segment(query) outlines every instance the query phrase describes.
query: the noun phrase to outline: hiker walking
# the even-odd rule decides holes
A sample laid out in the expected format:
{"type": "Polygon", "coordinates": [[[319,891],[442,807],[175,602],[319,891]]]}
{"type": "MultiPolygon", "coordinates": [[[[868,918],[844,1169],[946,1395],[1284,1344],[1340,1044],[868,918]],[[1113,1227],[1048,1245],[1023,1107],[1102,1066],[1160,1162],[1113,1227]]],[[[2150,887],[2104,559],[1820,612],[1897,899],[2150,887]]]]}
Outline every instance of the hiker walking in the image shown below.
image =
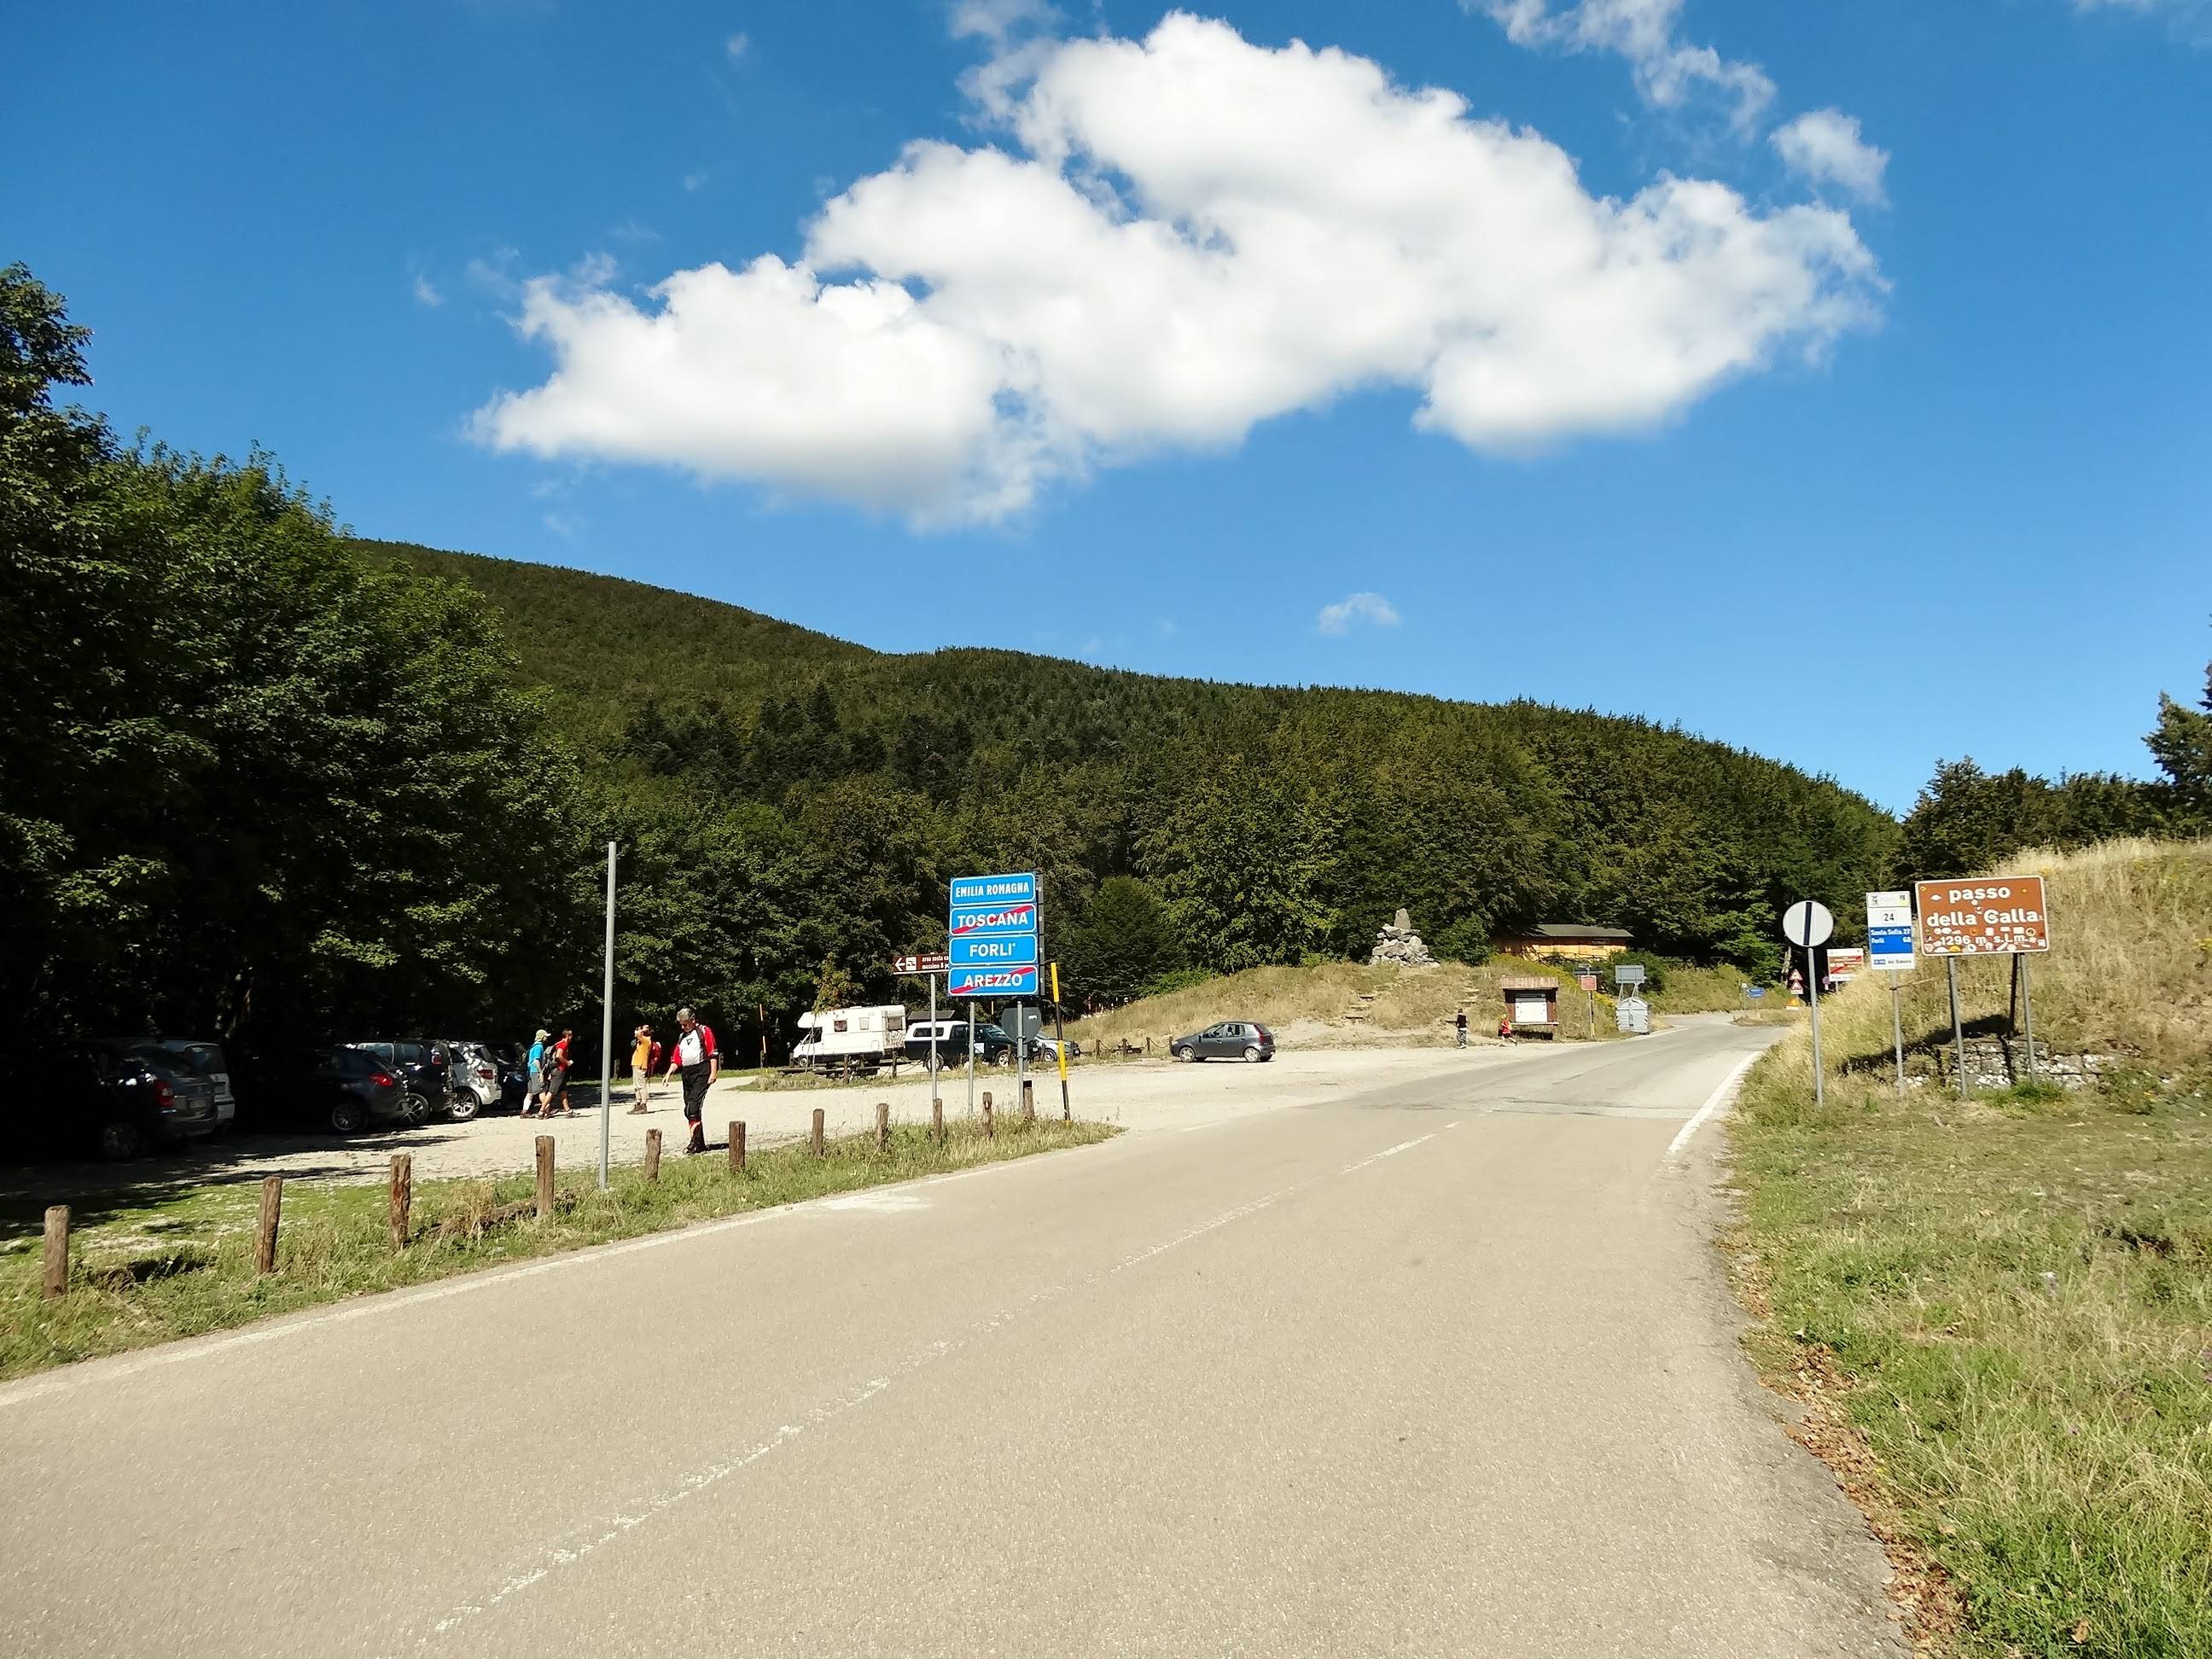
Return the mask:
{"type": "Polygon", "coordinates": [[[648,1111],[649,1084],[653,1061],[659,1045],[654,1042],[650,1024],[640,1024],[634,1033],[631,1062],[634,1085],[632,1114],[643,1113],[648,1111]]]}
{"type": "Polygon", "coordinates": [[[687,1153],[696,1154],[706,1151],[703,1127],[703,1109],[707,1093],[719,1076],[719,1060],[713,1031],[696,1020],[691,1009],[686,1006],[678,1011],[678,1037],[669,1056],[668,1072],[682,1074],[683,1110],[691,1129],[687,1153]]]}
{"type": "Polygon", "coordinates": [[[544,1067],[549,1030],[539,1027],[528,1050],[525,1067],[525,1096],[520,1117],[536,1116],[544,1103],[544,1067]]]}
{"type": "Polygon", "coordinates": [[[1457,1011],[1455,1024],[1456,1048],[1465,1048],[1468,1042],[1468,1021],[1466,1011],[1463,1007],[1457,1011]]]}
{"type": "Polygon", "coordinates": [[[571,1048],[574,1034],[572,1029],[564,1029],[559,1039],[548,1052],[551,1066],[551,1086],[549,1091],[546,1115],[551,1115],[555,1101],[562,1115],[573,1117],[575,1114],[568,1101],[567,1091],[567,1077],[572,1063],[571,1048]]]}

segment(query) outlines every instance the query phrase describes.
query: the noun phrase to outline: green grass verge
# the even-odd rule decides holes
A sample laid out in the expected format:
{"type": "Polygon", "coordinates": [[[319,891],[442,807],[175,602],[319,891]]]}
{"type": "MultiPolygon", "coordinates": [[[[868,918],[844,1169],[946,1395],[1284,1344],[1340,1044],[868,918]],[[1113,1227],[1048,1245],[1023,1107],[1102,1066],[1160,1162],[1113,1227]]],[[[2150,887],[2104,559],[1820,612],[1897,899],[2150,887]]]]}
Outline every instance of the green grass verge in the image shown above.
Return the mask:
{"type": "Polygon", "coordinates": [[[2212,1111],[2203,1072],[2167,1085],[2141,1073],[2078,1097],[2024,1090],[1969,1103],[1925,1087],[1900,1101],[1873,1078],[1831,1078],[1826,1112],[1811,1108],[1808,1078],[1765,1062],[1750,1077],[1734,1124],[1756,1358],[1765,1372],[1861,1437],[1874,1455],[1872,1509],[1956,1585],[1964,1622],[1934,1634],[1939,1650],[1977,1656],[2088,1656],[2147,1659],[2212,1655],[2212,1111]]]}
{"type": "Polygon", "coordinates": [[[878,1152],[872,1134],[830,1141],[818,1160],[798,1143],[754,1152],[743,1178],[730,1174],[725,1152],[665,1158],[658,1182],[647,1182],[639,1165],[616,1169],[609,1192],[599,1193],[591,1170],[562,1170],[556,1185],[577,1201],[543,1224],[532,1218],[472,1231],[470,1222],[535,1192],[533,1177],[417,1182],[412,1197],[413,1243],[402,1253],[390,1248],[386,1185],[304,1182],[285,1188],[277,1273],[257,1277],[252,1261],[258,1182],[199,1186],[136,1203],[128,1193],[107,1194],[84,1206],[98,1221],[74,1231],[72,1290],[58,1299],[41,1297],[40,1239],[33,1223],[0,1249],[0,1378],[234,1326],[269,1316],[515,1261],[680,1227],[689,1223],[1103,1140],[1119,1132],[1108,1125],[1001,1122],[992,1139],[969,1121],[948,1123],[945,1146],[934,1146],[921,1126],[896,1127],[887,1152],[878,1152]]]}

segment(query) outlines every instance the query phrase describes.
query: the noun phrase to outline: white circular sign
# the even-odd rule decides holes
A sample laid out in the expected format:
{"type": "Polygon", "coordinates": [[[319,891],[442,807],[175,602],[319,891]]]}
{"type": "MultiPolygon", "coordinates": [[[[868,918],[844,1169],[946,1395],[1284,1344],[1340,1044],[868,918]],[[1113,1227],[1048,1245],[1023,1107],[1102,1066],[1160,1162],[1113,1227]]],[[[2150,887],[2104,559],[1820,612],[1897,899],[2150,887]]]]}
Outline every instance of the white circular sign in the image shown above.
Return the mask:
{"type": "Polygon", "coordinates": [[[1827,942],[1833,933],[1833,915],[1826,907],[1815,901],[1800,901],[1789,907],[1783,916],[1783,933],[1790,944],[1804,948],[1816,947],[1827,942]]]}

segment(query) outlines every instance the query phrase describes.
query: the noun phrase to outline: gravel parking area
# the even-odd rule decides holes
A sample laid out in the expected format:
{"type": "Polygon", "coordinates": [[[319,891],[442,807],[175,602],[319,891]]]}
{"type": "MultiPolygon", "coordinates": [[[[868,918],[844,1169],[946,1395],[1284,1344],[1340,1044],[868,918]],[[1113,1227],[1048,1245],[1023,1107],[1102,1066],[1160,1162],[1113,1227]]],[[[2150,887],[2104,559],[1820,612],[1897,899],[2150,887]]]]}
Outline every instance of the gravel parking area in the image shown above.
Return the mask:
{"type": "MultiPolygon", "coordinates": [[[[577,1115],[545,1121],[497,1113],[463,1125],[442,1122],[343,1139],[309,1134],[252,1134],[196,1144],[131,1164],[47,1165],[0,1170],[0,1200],[63,1201],[76,1190],[256,1179],[272,1173],[302,1179],[383,1180],[393,1152],[411,1152],[415,1179],[526,1172],[532,1165],[537,1135],[553,1135],[561,1167],[594,1166],[600,1133],[595,1087],[571,1087],[577,1115]]],[[[1516,1062],[1541,1050],[1484,1044],[1462,1051],[1444,1048],[1286,1050],[1268,1063],[1139,1061],[1073,1066],[1069,1076],[1074,1114],[1142,1132],[1188,1128],[1249,1114],[1303,1106],[1388,1084],[1516,1062]]],[[[930,1103],[927,1080],[911,1079],[823,1088],[758,1089],[750,1079],[726,1079],[709,1095],[705,1115],[710,1144],[722,1146],[731,1120],[745,1121],[750,1145],[761,1146],[804,1136],[817,1105],[831,1135],[872,1128],[876,1103],[887,1101],[896,1121],[927,1121],[930,1103]]],[[[632,1114],[629,1087],[617,1084],[611,1126],[611,1156],[616,1164],[641,1161],[647,1129],[661,1130],[665,1156],[679,1156],[687,1134],[677,1083],[656,1082],[644,1114],[632,1114]]],[[[1018,1109],[1013,1073],[995,1067],[977,1073],[975,1097],[988,1090],[1001,1114],[1018,1109]]],[[[939,1087],[949,1118],[969,1110],[967,1074],[947,1072],[939,1087]]],[[[1060,1110],[1058,1074],[1048,1070],[1034,1079],[1038,1113],[1056,1116],[1060,1110]]]]}

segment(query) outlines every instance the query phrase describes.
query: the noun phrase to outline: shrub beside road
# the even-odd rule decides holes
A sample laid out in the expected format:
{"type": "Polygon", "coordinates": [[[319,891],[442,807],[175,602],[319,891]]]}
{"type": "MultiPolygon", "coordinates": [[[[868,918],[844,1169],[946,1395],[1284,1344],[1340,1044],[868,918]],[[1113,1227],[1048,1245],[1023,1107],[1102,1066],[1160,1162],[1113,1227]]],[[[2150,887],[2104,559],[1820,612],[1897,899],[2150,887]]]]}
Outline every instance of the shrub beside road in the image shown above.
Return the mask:
{"type": "Polygon", "coordinates": [[[880,1152],[872,1133],[829,1140],[818,1158],[801,1142],[753,1152],[742,1176],[733,1173],[721,1149],[689,1159],[672,1150],[652,1182],[639,1165],[617,1168],[604,1194],[588,1170],[562,1170],[556,1182],[562,1203],[551,1217],[484,1223],[497,1212],[533,1195],[534,1176],[420,1182],[413,1187],[411,1242],[393,1249],[384,1185],[303,1181],[285,1187],[276,1273],[257,1275],[253,1261],[258,1182],[196,1186],[149,1200],[125,1192],[76,1206],[71,1290],[58,1298],[42,1297],[37,1217],[12,1217],[14,1237],[0,1257],[0,1377],[220,1329],[362,1293],[398,1288],[518,1260],[665,1231],[699,1221],[1099,1141],[1119,1132],[1108,1125],[1040,1120],[1028,1126],[1007,1112],[988,1139],[976,1121],[949,1119],[944,1145],[933,1145],[926,1125],[898,1124],[880,1152]]]}
{"type": "MultiPolygon", "coordinates": [[[[2060,1052],[2109,1054],[2115,1063],[2095,1089],[2071,1092],[2024,1085],[1964,1101],[1928,1073],[1949,1031],[1940,968],[1923,966],[1905,1005],[1918,1084],[1900,1099],[1888,1071],[1890,999],[1871,975],[1823,1005],[1828,1106],[1813,1109],[1808,1034],[1794,1032],[1749,1074],[1734,1128],[1744,1218],[1737,1238],[1755,1358],[1768,1377],[1808,1406],[1800,1437],[1829,1460],[1887,1536],[1923,1633],[1939,1650],[1972,1655],[2099,1655],[2129,1659],[2212,1654],[2212,842],[2021,859],[2051,878],[2055,949],[2034,967],[2037,1033],[2060,1052]]],[[[2002,1028],[2003,965],[1977,963],[1966,974],[1970,1028],[2002,1028]]]]}

